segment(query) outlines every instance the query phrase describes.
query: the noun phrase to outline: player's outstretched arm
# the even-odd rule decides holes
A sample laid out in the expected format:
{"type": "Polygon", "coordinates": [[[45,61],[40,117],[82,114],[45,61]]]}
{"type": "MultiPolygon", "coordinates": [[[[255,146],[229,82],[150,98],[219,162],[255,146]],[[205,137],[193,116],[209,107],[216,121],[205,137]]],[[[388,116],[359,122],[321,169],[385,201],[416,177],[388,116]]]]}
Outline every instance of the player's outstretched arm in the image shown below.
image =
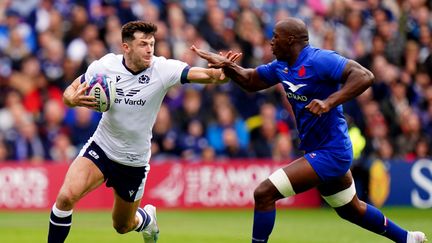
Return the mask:
{"type": "MultiPolygon", "coordinates": [[[[189,70],[187,78],[190,82],[194,83],[213,84],[221,84],[225,83],[229,81],[229,79],[224,73],[222,69],[218,68],[207,68],[193,67],[189,70]]],[[[222,55],[230,61],[235,62],[243,55],[240,53],[235,53],[230,51],[223,55],[221,52],[221,56],[222,55]]]]}
{"type": "Polygon", "coordinates": [[[260,79],[256,69],[250,69],[244,68],[236,64],[235,61],[230,60],[229,56],[234,54],[230,51],[225,55],[227,56],[217,54],[200,49],[199,49],[192,45],[191,50],[193,51],[199,56],[209,62],[209,67],[216,68],[222,68],[224,74],[230,78],[240,86],[244,89],[248,91],[256,91],[268,88],[271,86],[261,80],[260,79]]]}
{"type": "Polygon", "coordinates": [[[374,80],[374,75],[368,70],[353,60],[349,60],[344,69],[342,76],[342,81],[343,85],[340,90],[332,94],[326,99],[322,101],[315,99],[309,103],[305,108],[314,114],[319,115],[326,112],[340,104],[341,104],[359,95],[372,85],[374,80]]]}
{"type": "Polygon", "coordinates": [[[188,73],[187,80],[192,83],[211,84],[221,84],[225,83],[229,81],[229,78],[225,76],[222,70],[223,69],[207,68],[195,67],[191,67],[188,73]]]}
{"type": "Polygon", "coordinates": [[[81,76],[80,76],[71,83],[65,90],[63,94],[63,101],[66,105],[70,107],[81,106],[91,108],[97,105],[97,103],[95,97],[86,95],[85,96],[85,92],[88,88],[88,83],[86,82],[81,83],[81,76]]]}

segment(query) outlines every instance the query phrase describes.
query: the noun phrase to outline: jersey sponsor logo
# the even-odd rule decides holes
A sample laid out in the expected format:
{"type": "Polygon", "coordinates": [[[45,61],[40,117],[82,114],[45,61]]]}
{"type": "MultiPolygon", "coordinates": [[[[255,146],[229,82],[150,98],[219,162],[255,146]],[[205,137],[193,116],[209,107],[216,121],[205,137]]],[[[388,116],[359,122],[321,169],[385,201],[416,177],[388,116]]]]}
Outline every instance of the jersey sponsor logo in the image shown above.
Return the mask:
{"type": "MultiPolygon", "coordinates": [[[[140,106],[144,106],[146,102],[146,100],[138,99],[140,100],[133,100],[129,98],[125,98],[124,101],[125,104],[130,105],[137,106],[135,105],[140,106]]],[[[121,103],[122,99],[119,99],[119,103],[121,103]]]]}
{"type": "Polygon", "coordinates": [[[306,102],[309,99],[306,96],[300,95],[295,94],[295,93],[288,92],[286,93],[288,98],[294,99],[300,101],[306,102]]]}
{"type": "Polygon", "coordinates": [[[299,89],[305,86],[308,86],[305,84],[300,84],[296,85],[288,81],[284,81],[282,82],[288,85],[288,89],[292,91],[292,92],[296,92],[299,89]]]}
{"type": "Polygon", "coordinates": [[[96,159],[99,159],[99,155],[97,154],[98,153],[93,150],[91,150],[87,153],[89,153],[89,155],[96,159]]]}
{"type": "Polygon", "coordinates": [[[286,92],[287,97],[291,99],[296,99],[294,100],[302,101],[304,102],[308,100],[307,96],[295,94],[295,92],[299,90],[301,88],[307,86],[307,84],[300,84],[296,85],[288,81],[284,81],[282,82],[289,86],[288,87],[288,89],[292,92],[286,92]]]}
{"type": "Polygon", "coordinates": [[[147,75],[141,75],[138,80],[139,80],[139,83],[142,84],[148,84],[150,80],[149,76],[147,75]]]}
{"type": "Polygon", "coordinates": [[[115,99],[115,103],[119,104],[123,103],[127,105],[138,106],[144,106],[146,102],[147,101],[142,99],[136,100],[137,99],[132,99],[133,97],[134,96],[142,90],[138,89],[131,89],[126,95],[124,91],[124,90],[120,88],[116,88],[116,91],[118,98],[116,97],[115,99]],[[122,97],[124,98],[119,98],[122,97]]]}
{"type": "Polygon", "coordinates": [[[131,196],[136,192],[134,190],[129,190],[129,195],[131,196]]]}
{"type": "Polygon", "coordinates": [[[116,92],[118,96],[121,96],[132,97],[141,91],[139,90],[141,89],[131,89],[126,95],[124,91],[124,90],[120,88],[116,88],[116,92]]]}
{"type": "Polygon", "coordinates": [[[123,89],[117,88],[116,87],[116,92],[118,96],[125,96],[123,89]]]}
{"type": "Polygon", "coordinates": [[[116,82],[119,82],[121,80],[121,76],[119,75],[117,75],[116,78],[116,82]]]}

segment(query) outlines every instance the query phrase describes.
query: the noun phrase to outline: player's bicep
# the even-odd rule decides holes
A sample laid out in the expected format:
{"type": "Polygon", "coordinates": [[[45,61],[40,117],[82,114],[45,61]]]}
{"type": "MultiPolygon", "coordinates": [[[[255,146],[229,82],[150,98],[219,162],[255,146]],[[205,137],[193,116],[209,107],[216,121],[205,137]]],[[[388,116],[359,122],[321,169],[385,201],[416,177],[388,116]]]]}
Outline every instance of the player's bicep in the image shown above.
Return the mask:
{"type": "Polygon", "coordinates": [[[253,79],[255,83],[261,83],[260,85],[263,87],[267,88],[277,84],[280,83],[279,77],[276,75],[277,71],[276,69],[277,63],[278,62],[274,61],[273,62],[266,64],[261,65],[254,69],[253,68],[253,72],[252,79],[253,79]]]}
{"type": "Polygon", "coordinates": [[[262,78],[260,76],[256,69],[255,68],[252,72],[251,77],[251,82],[256,89],[257,90],[261,90],[266,89],[274,85],[273,83],[267,82],[262,78]]]}
{"type": "Polygon", "coordinates": [[[347,81],[348,77],[352,76],[357,77],[365,75],[369,75],[370,71],[365,68],[355,61],[353,60],[348,60],[347,64],[345,66],[344,70],[343,70],[341,79],[344,84],[347,81]]]}
{"type": "Polygon", "coordinates": [[[232,72],[226,74],[236,83],[245,90],[251,92],[259,91],[265,89],[266,89],[274,85],[267,82],[260,76],[256,69],[246,69],[242,68],[238,70],[233,72],[229,70],[225,71],[228,72],[232,72]]]}

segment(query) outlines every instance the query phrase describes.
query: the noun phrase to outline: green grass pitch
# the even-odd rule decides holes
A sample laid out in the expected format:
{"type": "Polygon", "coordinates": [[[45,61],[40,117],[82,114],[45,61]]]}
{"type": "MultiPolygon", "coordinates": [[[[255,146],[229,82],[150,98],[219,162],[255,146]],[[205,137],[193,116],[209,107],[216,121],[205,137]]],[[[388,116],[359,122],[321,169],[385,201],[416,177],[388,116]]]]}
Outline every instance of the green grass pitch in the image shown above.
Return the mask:
{"type": "MultiPolygon", "coordinates": [[[[244,209],[240,210],[194,210],[190,211],[172,210],[158,210],[158,220],[161,231],[159,243],[233,243],[250,242],[252,218],[252,209],[244,209]]],[[[366,231],[339,218],[331,209],[325,208],[321,209],[285,209],[277,211],[277,218],[274,230],[269,243],[284,243],[288,242],[301,243],[321,243],[390,242],[389,240],[366,231]]],[[[74,212],[72,229],[66,242],[71,243],[123,243],[142,242],[141,236],[136,231],[123,235],[117,234],[111,225],[111,214],[107,211],[94,212],[78,210],[74,212]]],[[[0,243],[29,243],[46,242],[49,212],[0,212],[0,243]]],[[[410,208],[384,208],[383,213],[404,228],[421,230],[432,238],[432,209],[423,210],[410,208]]]]}

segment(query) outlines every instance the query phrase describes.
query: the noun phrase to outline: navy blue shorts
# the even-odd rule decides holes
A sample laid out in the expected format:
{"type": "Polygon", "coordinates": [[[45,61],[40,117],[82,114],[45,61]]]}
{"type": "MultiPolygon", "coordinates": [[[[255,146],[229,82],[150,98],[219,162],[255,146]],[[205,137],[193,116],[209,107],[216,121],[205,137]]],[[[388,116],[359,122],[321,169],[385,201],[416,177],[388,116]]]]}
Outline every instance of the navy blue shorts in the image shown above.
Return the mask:
{"type": "Polygon", "coordinates": [[[104,152],[91,138],[84,146],[79,155],[90,159],[100,170],[103,174],[107,187],[113,187],[119,196],[126,201],[133,202],[141,199],[143,195],[147,172],[148,172],[147,167],[133,167],[120,164],[108,158],[104,152]]]}
{"type": "Polygon", "coordinates": [[[344,150],[335,150],[326,149],[322,150],[318,150],[308,153],[304,155],[305,158],[311,165],[322,181],[327,181],[335,179],[340,177],[346,174],[350,168],[353,158],[352,149],[344,150]]]}

